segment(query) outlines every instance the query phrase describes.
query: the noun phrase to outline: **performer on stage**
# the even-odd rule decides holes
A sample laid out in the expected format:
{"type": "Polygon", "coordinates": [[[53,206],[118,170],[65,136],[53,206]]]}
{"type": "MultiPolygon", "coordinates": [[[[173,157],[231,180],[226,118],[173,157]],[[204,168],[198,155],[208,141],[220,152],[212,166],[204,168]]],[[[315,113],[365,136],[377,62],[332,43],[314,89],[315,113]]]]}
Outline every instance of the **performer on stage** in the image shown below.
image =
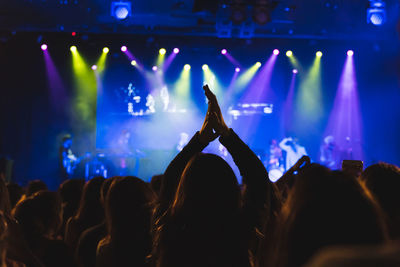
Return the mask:
{"type": "Polygon", "coordinates": [[[288,137],[290,138],[285,138],[279,143],[279,147],[283,150],[286,151],[286,170],[289,170],[302,156],[307,155],[307,153],[304,147],[298,144],[298,140],[296,138],[288,137]]]}
{"type": "Polygon", "coordinates": [[[62,145],[60,146],[59,153],[60,166],[61,172],[61,176],[62,180],[65,180],[73,177],[74,176],[74,172],[79,162],[79,160],[73,153],[71,149],[72,143],[72,139],[70,135],[65,135],[62,140],[62,145]]]}
{"type": "Polygon", "coordinates": [[[324,138],[324,144],[321,146],[320,151],[320,163],[325,166],[332,169],[339,169],[340,167],[339,157],[340,153],[340,149],[338,149],[333,136],[329,135],[324,138]]]}
{"type": "Polygon", "coordinates": [[[278,146],[278,144],[277,140],[273,139],[272,139],[270,143],[269,152],[266,163],[265,164],[268,171],[270,180],[274,182],[278,180],[283,174],[284,170],[283,161],[282,149],[278,146]]]}

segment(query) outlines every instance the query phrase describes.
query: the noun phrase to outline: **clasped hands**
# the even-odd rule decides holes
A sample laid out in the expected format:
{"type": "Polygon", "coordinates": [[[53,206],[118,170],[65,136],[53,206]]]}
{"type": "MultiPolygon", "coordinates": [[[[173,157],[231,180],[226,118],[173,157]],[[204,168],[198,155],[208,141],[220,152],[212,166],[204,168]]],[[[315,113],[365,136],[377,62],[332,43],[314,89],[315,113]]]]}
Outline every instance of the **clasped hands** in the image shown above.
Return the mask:
{"type": "Polygon", "coordinates": [[[207,144],[213,141],[220,136],[227,136],[229,133],[229,129],[225,123],[216,97],[214,93],[212,93],[208,86],[204,84],[203,89],[208,100],[208,108],[206,116],[201,129],[199,133],[199,138],[201,143],[207,144]]]}

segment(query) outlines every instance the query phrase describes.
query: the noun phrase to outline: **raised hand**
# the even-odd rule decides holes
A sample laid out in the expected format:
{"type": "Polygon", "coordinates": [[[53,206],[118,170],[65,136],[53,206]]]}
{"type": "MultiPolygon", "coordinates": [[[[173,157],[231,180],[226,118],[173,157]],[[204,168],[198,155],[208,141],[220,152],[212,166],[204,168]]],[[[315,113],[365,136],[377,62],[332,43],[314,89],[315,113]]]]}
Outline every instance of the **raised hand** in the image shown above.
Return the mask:
{"type": "Polygon", "coordinates": [[[207,113],[201,129],[199,133],[200,142],[207,144],[211,142],[217,138],[220,134],[216,132],[214,132],[213,127],[214,129],[213,125],[215,120],[215,116],[213,112],[211,110],[211,103],[209,103],[207,113]]]}
{"type": "Polygon", "coordinates": [[[223,136],[227,136],[229,132],[229,129],[224,121],[216,96],[212,92],[209,88],[208,85],[204,85],[203,88],[206,96],[209,102],[209,111],[211,111],[213,115],[211,118],[212,125],[214,129],[218,134],[223,136]]]}

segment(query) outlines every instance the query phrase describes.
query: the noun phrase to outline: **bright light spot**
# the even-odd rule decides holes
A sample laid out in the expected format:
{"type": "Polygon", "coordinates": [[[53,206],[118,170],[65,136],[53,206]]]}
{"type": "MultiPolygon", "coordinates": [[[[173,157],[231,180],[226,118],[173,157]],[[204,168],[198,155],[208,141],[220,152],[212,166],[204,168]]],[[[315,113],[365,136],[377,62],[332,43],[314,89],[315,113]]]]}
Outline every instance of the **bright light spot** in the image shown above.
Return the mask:
{"type": "Polygon", "coordinates": [[[296,69],[294,69],[292,70],[293,74],[297,74],[298,72],[298,70],[296,69]]]}
{"type": "Polygon", "coordinates": [[[189,64],[185,64],[184,66],[184,70],[188,71],[189,69],[190,71],[191,67],[189,64]]]}
{"type": "Polygon", "coordinates": [[[108,47],[104,47],[103,49],[103,53],[108,53],[109,52],[109,48],[108,47]]]}
{"type": "Polygon", "coordinates": [[[354,51],[352,50],[348,50],[347,53],[348,56],[353,56],[354,55],[354,51]]]}
{"type": "Polygon", "coordinates": [[[136,60],[132,60],[131,63],[132,66],[136,66],[137,63],[136,60]]]}
{"type": "Polygon", "coordinates": [[[157,71],[158,67],[157,66],[153,66],[152,69],[153,71],[157,71]]]}
{"type": "Polygon", "coordinates": [[[174,48],[173,51],[176,55],[177,54],[179,53],[179,48],[174,48]]]}
{"type": "Polygon", "coordinates": [[[291,57],[293,54],[294,53],[290,50],[289,49],[286,53],[286,56],[291,57]]]}
{"type": "Polygon", "coordinates": [[[274,49],[273,52],[274,55],[278,55],[279,54],[279,50],[278,49],[274,49]]]}
{"type": "Polygon", "coordinates": [[[160,56],[161,55],[165,55],[166,53],[166,49],[165,48],[161,48],[159,51],[160,56]]]}
{"type": "Polygon", "coordinates": [[[238,67],[236,67],[235,70],[235,72],[240,72],[240,68],[238,67]]]}
{"type": "Polygon", "coordinates": [[[221,52],[221,54],[225,55],[227,52],[227,50],[226,49],[222,49],[221,52]]]}
{"type": "Polygon", "coordinates": [[[205,71],[209,69],[207,68],[209,68],[207,64],[204,64],[202,67],[202,69],[205,71]]]}
{"type": "Polygon", "coordinates": [[[321,51],[317,51],[316,54],[317,57],[322,57],[322,55],[323,55],[321,51]]]}
{"type": "Polygon", "coordinates": [[[41,47],[41,48],[43,51],[47,50],[47,45],[46,44],[42,44],[41,47]]]}
{"type": "Polygon", "coordinates": [[[127,47],[126,46],[122,46],[121,49],[122,52],[126,52],[127,51],[127,47]]]}
{"type": "Polygon", "coordinates": [[[262,64],[259,62],[258,61],[255,65],[257,66],[255,67],[261,67],[262,64]]]}
{"type": "Polygon", "coordinates": [[[92,65],[91,68],[92,70],[96,70],[97,69],[97,65],[92,65]]]}
{"type": "Polygon", "coordinates": [[[75,46],[71,46],[70,49],[71,52],[76,52],[77,51],[77,47],[75,46]]]}

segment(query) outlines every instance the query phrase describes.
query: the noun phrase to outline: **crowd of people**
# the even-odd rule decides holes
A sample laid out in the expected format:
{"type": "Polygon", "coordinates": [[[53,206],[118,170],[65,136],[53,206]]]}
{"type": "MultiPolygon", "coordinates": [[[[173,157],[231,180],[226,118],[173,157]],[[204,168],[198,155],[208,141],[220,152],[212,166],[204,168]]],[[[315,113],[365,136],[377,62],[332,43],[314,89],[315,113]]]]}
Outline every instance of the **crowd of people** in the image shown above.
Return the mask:
{"type": "Polygon", "coordinates": [[[276,183],[272,183],[262,162],[240,138],[236,133],[225,124],[217,99],[207,86],[203,86],[204,92],[209,101],[208,108],[202,127],[179,152],[162,175],[154,176],[150,184],[134,176],[104,178],[96,177],[86,182],[82,179],[68,179],[61,184],[57,192],[50,192],[44,183],[38,180],[31,181],[26,189],[0,178],[0,246],[1,266],[146,266],[150,267],[227,266],[249,267],[340,266],[400,266],[400,193],[400,168],[384,162],[369,166],[359,175],[352,172],[333,170],[321,165],[310,162],[307,156],[301,157],[276,183]],[[202,153],[203,149],[217,138],[231,155],[242,176],[242,185],[238,184],[236,176],[227,162],[217,155],[202,153]]]}

